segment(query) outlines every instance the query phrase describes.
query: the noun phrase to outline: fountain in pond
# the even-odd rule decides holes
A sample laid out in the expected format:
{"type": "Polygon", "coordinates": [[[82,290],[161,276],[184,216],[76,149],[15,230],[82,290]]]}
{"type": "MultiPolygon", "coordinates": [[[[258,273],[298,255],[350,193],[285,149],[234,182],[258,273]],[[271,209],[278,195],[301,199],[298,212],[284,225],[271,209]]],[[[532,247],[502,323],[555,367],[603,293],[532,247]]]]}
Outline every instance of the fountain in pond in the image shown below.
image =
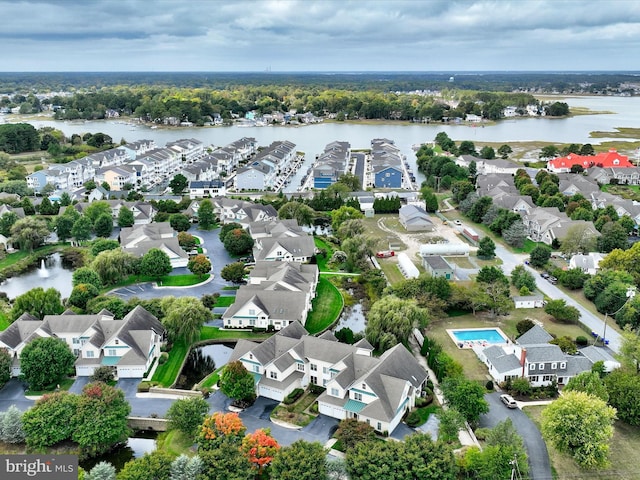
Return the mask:
{"type": "Polygon", "coordinates": [[[49,277],[49,273],[46,268],[45,259],[42,259],[40,268],[38,271],[38,275],[43,278],[45,278],[49,277]]]}

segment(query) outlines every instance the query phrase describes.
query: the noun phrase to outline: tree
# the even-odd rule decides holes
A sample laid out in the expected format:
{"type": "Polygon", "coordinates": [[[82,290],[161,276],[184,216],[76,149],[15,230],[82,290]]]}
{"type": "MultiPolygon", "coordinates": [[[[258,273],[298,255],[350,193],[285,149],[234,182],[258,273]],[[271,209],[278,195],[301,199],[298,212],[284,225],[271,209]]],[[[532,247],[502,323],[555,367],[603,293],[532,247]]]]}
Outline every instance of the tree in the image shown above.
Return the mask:
{"type": "Polygon", "coordinates": [[[234,361],[225,366],[220,376],[220,388],[223,393],[230,398],[241,402],[252,403],[256,399],[255,385],[253,377],[246,369],[240,361],[234,361]]]}
{"type": "Polygon", "coordinates": [[[21,204],[24,211],[25,215],[30,216],[35,215],[36,212],[33,203],[29,197],[25,197],[22,201],[21,204]]]}
{"type": "Polygon", "coordinates": [[[0,390],[10,380],[11,376],[12,361],[13,359],[6,348],[0,348],[0,390]]]}
{"type": "Polygon", "coordinates": [[[511,147],[507,144],[503,144],[498,148],[497,152],[500,156],[503,159],[507,159],[509,155],[513,152],[511,147]]]}
{"type": "Polygon", "coordinates": [[[604,377],[609,404],[616,409],[619,419],[631,425],[636,426],[640,425],[640,404],[637,402],[640,397],[640,377],[636,372],[636,368],[634,365],[634,370],[630,370],[617,369],[604,377]]]}
{"type": "Polygon", "coordinates": [[[204,468],[204,464],[198,455],[191,457],[185,454],[182,454],[171,463],[170,472],[170,480],[192,480],[197,478],[202,472],[204,468]]]}
{"type": "Polygon", "coordinates": [[[427,187],[420,190],[423,198],[425,202],[425,207],[426,211],[432,213],[437,211],[439,207],[438,204],[438,200],[435,194],[431,188],[427,187]]]}
{"type": "Polygon", "coordinates": [[[367,340],[379,350],[384,351],[400,343],[407,343],[413,328],[425,328],[428,322],[428,311],[418,306],[416,300],[402,299],[392,295],[383,297],[374,303],[369,312],[365,333],[367,340]]]}
{"type": "Polygon", "coordinates": [[[438,410],[437,417],[439,421],[438,436],[438,440],[447,443],[453,443],[458,441],[458,437],[459,431],[465,427],[465,418],[454,408],[438,410]]]}
{"type": "Polygon", "coordinates": [[[120,243],[116,240],[108,239],[100,238],[102,239],[97,239],[92,242],[90,248],[91,255],[95,257],[102,251],[118,249],[120,248],[120,243]]]}
{"type": "Polygon", "coordinates": [[[46,220],[29,216],[16,221],[10,228],[11,240],[13,244],[18,245],[20,250],[32,251],[42,245],[50,233],[46,220]]]}
{"type": "Polygon", "coordinates": [[[284,204],[278,211],[278,219],[295,219],[299,225],[312,225],[315,217],[315,211],[309,206],[297,201],[292,201],[284,204]]]}
{"type": "Polygon", "coordinates": [[[74,417],[74,421],[77,425],[72,435],[72,439],[79,445],[83,456],[90,457],[99,455],[109,450],[116,444],[125,440],[130,432],[128,425],[128,416],[131,409],[124,397],[124,393],[121,389],[110,386],[101,382],[86,384],[81,394],[74,417]]]}
{"type": "Polygon", "coordinates": [[[82,267],[76,270],[75,270],[72,276],[72,284],[74,287],[81,284],[90,284],[94,286],[98,289],[102,289],[102,283],[99,276],[95,271],[88,267],[82,267]]]}
{"type": "Polygon", "coordinates": [[[347,220],[352,219],[358,219],[363,218],[363,214],[358,210],[352,207],[342,206],[336,210],[331,211],[332,225],[332,231],[337,232],[341,224],[347,220]]]}
{"type": "Polygon", "coordinates": [[[589,371],[580,373],[569,380],[563,390],[564,392],[571,391],[580,391],[596,397],[606,402],[609,400],[609,395],[607,391],[607,388],[603,380],[598,373],[589,371]]]}
{"type": "Polygon", "coordinates": [[[477,156],[476,148],[474,143],[471,141],[466,140],[461,142],[458,148],[458,154],[461,155],[468,155],[477,156]]]}
{"type": "Polygon", "coordinates": [[[243,282],[244,276],[246,273],[245,265],[241,262],[236,262],[227,265],[223,268],[220,274],[223,279],[232,283],[239,284],[243,282]]]}
{"type": "Polygon", "coordinates": [[[180,247],[187,252],[189,252],[195,248],[196,244],[196,240],[194,236],[186,232],[179,232],[177,237],[180,247]]]}
{"type": "Polygon", "coordinates": [[[35,405],[24,413],[22,419],[28,447],[35,449],[43,449],[61,442],[70,438],[76,425],[74,417],[79,400],[79,396],[65,392],[58,392],[45,395],[36,401],[35,405]]]}
{"type": "Polygon", "coordinates": [[[26,439],[26,434],[24,430],[22,420],[23,412],[18,409],[15,405],[11,405],[6,411],[0,413],[0,441],[11,444],[24,443],[26,439]]]}
{"type": "Polygon", "coordinates": [[[90,221],[93,225],[99,217],[103,215],[107,215],[112,216],[111,207],[107,201],[97,201],[92,203],[84,210],[84,214],[90,221]]]}
{"type": "Polygon", "coordinates": [[[468,195],[472,192],[474,192],[475,188],[473,184],[467,180],[461,180],[453,182],[451,189],[453,198],[455,203],[459,203],[466,199],[468,195]]]}
{"type": "Polygon", "coordinates": [[[174,195],[181,195],[184,191],[188,185],[188,180],[185,176],[181,174],[176,174],[173,178],[168,185],[174,195]]]}
{"type": "Polygon", "coordinates": [[[560,284],[572,290],[575,290],[583,288],[585,281],[589,278],[589,274],[585,273],[579,268],[573,268],[562,272],[558,277],[560,284]]]}
{"type": "Polygon", "coordinates": [[[211,229],[215,224],[215,216],[212,202],[207,199],[203,199],[200,203],[198,211],[198,220],[199,228],[206,230],[211,229]]]}
{"type": "Polygon", "coordinates": [[[211,271],[211,262],[208,257],[202,254],[199,254],[189,259],[187,267],[193,274],[202,277],[207,274],[211,271]]]}
{"type": "Polygon", "coordinates": [[[102,382],[108,384],[115,380],[115,374],[113,366],[103,365],[93,370],[94,371],[90,378],[92,382],[102,382]]]}
{"type": "Polygon", "coordinates": [[[495,257],[495,250],[496,246],[492,239],[487,235],[480,240],[479,244],[479,248],[477,252],[478,258],[485,259],[491,259],[495,257]]]}
{"type": "Polygon", "coordinates": [[[484,146],[480,151],[479,156],[480,154],[480,158],[487,159],[492,160],[490,159],[495,159],[495,150],[490,146],[484,146]]]}
{"type": "Polygon", "coordinates": [[[33,390],[41,390],[46,386],[58,383],[62,379],[66,377],[72,369],[75,362],[75,356],[64,340],[52,337],[41,337],[35,339],[26,345],[22,351],[20,364],[21,372],[29,386],[33,390]]]}
{"type": "Polygon", "coordinates": [[[621,224],[614,222],[606,222],[601,229],[601,236],[597,238],[597,244],[599,251],[606,253],[610,252],[615,249],[626,250],[629,246],[628,233],[621,224]]]}
{"type": "Polygon", "coordinates": [[[581,467],[586,469],[601,468],[608,464],[609,442],[613,434],[613,422],[616,416],[616,410],[606,404],[603,400],[583,392],[573,391],[565,393],[542,411],[541,424],[541,431],[544,437],[553,444],[560,451],[570,454],[581,467]]]}
{"type": "Polygon", "coordinates": [[[209,404],[201,397],[192,397],[174,401],[167,412],[166,417],[169,421],[170,428],[180,430],[185,436],[191,440],[195,439],[199,429],[209,409],[209,404]]]}
{"type": "Polygon", "coordinates": [[[113,222],[112,218],[110,214],[104,214],[99,216],[96,220],[94,224],[94,228],[95,232],[98,237],[103,237],[105,238],[110,236],[112,232],[113,228],[113,222]]]}
{"type": "Polygon", "coordinates": [[[76,242],[80,244],[84,241],[89,240],[91,237],[92,225],[91,221],[88,217],[83,215],[75,221],[72,228],[71,233],[76,242]]]}
{"type": "Polygon", "coordinates": [[[232,231],[237,229],[241,229],[243,228],[241,224],[234,222],[230,222],[232,223],[227,223],[222,226],[220,230],[219,237],[221,242],[224,243],[225,240],[228,234],[232,231]]]}
{"type": "Polygon", "coordinates": [[[62,242],[66,242],[70,238],[72,237],[72,230],[74,223],[73,218],[67,215],[61,215],[56,219],[55,224],[55,230],[59,240],[62,242]]]}
{"type": "Polygon", "coordinates": [[[511,284],[519,290],[523,287],[525,287],[531,292],[536,289],[536,281],[534,277],[530,272],[526,270],[524,266],[518,265],[512,270],[511,277],[511,284]]]}
{"type": "Polygon", "coordinates": [[[86,480],[116,480],[116,470],[114,466],[110,463],[105,461],[101,461],[95,465],[85,477],[86,480]]]}
{"type": "Polygon", "coordinates": [[[345,451],[348,451],[358,445],[375,439],[375,431],[373,427],[367,423],[361,422],[354,418],[348,418],[340,421],[338,428],[335,433],[336,438],[342,443],[345,451]]]}
{"type": "Polygon", "coordinates": [[[231,230],[225,237],[223,243],[226,250],[233,255],[241,255],[250,252],[254,244],[254,240],[248,232],[241,228],[231,230]]]}
{"type": "Polygon", "coordinates": [[[326,452],[323,446],[317,442],[307,442],[303,440],[297,440],[289,446],[280,449],[275,455],[271,464],[270,473],[271,478],[282,480],[314,480],[326,478],[326,452]]]}
{"type": "Polygon", "coordinates": [[[36,287],[15,298],[10,315],[12,321],[18,318],[25,312],[39,319],[43,319],[45,315],[59,315],[64,309],[61,303],[61,297],[59,291],[53,288],[49,288],[45,290],[41,287],[36,287]]]}
{"type": "MultiPolygon", "coordinates": [[[[169,480],[174,459],[174,454],[165,451],[160,449],[157,449],[150,453],[145,453],[143,457],[133,459],[125,464],[123,468],[118,473],[118,480],[169,480]]],[[[187,480],[194,480],[199,472],[199,469],[195,474],[187,478],[187,480]]],[[[198,461],[199,457],[192,457],[198,461]]]]}
{"type": "Polygon", "coordinates": [[[576,323],[580,317],[580,313],[577,308],[567,305],[565,300],[561,299],[548,301],[544,309],[545,312],[555,318],[557,321],[571,323],[576,323]]]}
{"type": "Polygon", "coordinates": [[[166,330],[169,338],[172,342],[179,340],[183,340],[189,345],[199,338],[200,330],[204,322],[212,318],[211,311],[204,306],[201,301],[194,297],[182,297],[178,298],[170,297],[165,297],[161,303],[162,309],[165,313],[162,323],[166,330]]]}
{"type": "Polygon", "coordinates": [[[197,440],[199,453],[209,450],[215,450],[224,445],[238,447],[245,435],[246,428],[237,414],[232,412],[228,413],[215,412],[215,413],[205,418],[201,426],[197,440]]]}
{"type": "Polygon", "coordinates": [[[563,353],[570,354],[568,355],[573,355],[577,353],[577,348],[575,343],[570,337],[566,336],[561,336],[555,338],[548,343],[559,346],[563,353]]]}
{"type": "Polygon", "coordinates": [[[484,387],[474,381],[468,380],[463,377],[450,377],[445,379],[442,385],[442,391],[447,404],[452,408],[454,408],[462,414],[466,421],[475,426],[479,419],[480,415],[489,412],[489,407],[488,403],[484,398],[484,387]]]}
{"type": "Polygon", "coordinates": [[[505,242],[511,246],[515,247],[520,248],[524,245],[524,242],[528,234],[527,230],[522,221],[515,221],[511,226],[504,230],[502,235],[505,242]]]}
{"type": "Polygon", "coordinates": [[[626,369],[637,374],[640,373],[640,337],[637,331],[634,331],[630,325],[626,325],[622,333],[622,340],[620,348],[619,357],[622,364],[626,369]]]}
{"type": "Polygon", "coordinates": [[[541,149],[541,152],[539,156],[542,159],[547,159],[554,158],[558,156],[558,148],[554,145],[547,145],[541,149]]]}
{"type": "Polygon", "coordinates": [[[11,211],[5,213],[0,216],[0,233],[8,238],[11,234],[11,227],[18,221],[18,217],[16,213],[11,211]]]}
{"type": "Polygon", "coordinates": [[[280,446],[276,440],[271,436],[269,429],[258,429],[254,432],[243,437],[241,450],[248,458],[250,463],[261,473],[265,467],[271,463],[276,453],[280,450],[280,446]]]}
{"type": "Polygon", "coordinates": [[[248,458],[238,452],[232,446],[233,450],[226,448],[217,448],[198,452],[203,464],[202,473],[197,479],[216,480],[254,480],[256,475],[248,458]]]}
{"type": "Polygon", "coordinates": [[[140,274],[155,278],[159,281],[164,276],[168,275],[173,269],[169,256],[163,251],[158,248],[152,248],[143,255],[140,265],[140,274]]]}
{"type": "Polygon", "coordinates": [[[57,215],[59,210],[59,205],[50,203],[52,202],[50,200],[46,195],[42,200],[41,204],[39,206],[39,213],[42,215],[57,215]]]}
{"type": "Polygon", "coordinates": [[[534,266],[540,268],[544,267],[550,259],[552,251],[550,247],[546,245],[537,245],[530,253],[530,263],[534,266]]]}
{"type": "Polygon", "coordinates": [[[169,218],[169,223],[173,229],[179,232],[187,231],[191,227],[191,223],[189,219],[186,215],[178,213],[174,213],[169,218]]]}
{"type": "Polygon", "coordinates": [[[135,219],[132,211],[127,207],[123,205],[118,212],[117,225],[122,228],[126,227],[130,227],[134,225],[135,219]]]}
{"type": "Polygon", "coordinates": [[[101,252],[98,255],[93,261],[90,266],[100,277],[103,285],[111,285],[121,281],[133,272],[133,267],[136,260],[133,256],[119,249],[115,250],[109,250],[101,252]]]}
{"type": "Polygon", "coordinates": [[[512,303],[509,297],[509,282],[507,278],[499,267],[489,266],[484,266],[477,274],[476,281],[480,290],[485,296],[483,299],[494,317],[508,312],[512,303]]]}
{"type": "Polygon", "coordinates": [[[90,284],[79,284],[74,286],[68,300],[68,303],[81,309],[85,309],[87,302],[93,298],[97,297],[99,295],[99,291],[94,285],[90,284]]]}
{"type": "Polygon", "coordinates": [[[61,197],[60,204],[65,207],[71,205],[72,201],[70,195],[67,191],[63,191],[65,192],[62,192],[61,197]]]}

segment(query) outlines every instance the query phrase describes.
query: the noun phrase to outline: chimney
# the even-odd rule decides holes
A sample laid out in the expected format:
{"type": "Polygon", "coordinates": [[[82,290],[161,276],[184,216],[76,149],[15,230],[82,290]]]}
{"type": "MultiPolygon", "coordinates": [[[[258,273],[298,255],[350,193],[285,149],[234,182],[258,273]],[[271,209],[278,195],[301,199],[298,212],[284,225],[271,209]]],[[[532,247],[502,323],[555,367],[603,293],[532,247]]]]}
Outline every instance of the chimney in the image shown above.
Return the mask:
{"type": "Polygon", "coordinates": [[[525,377],[525,367],[526,353],[526,349],[524,348],[521,349],[520,358],[520,363],[522,367],[522,377],[525,377]]]}

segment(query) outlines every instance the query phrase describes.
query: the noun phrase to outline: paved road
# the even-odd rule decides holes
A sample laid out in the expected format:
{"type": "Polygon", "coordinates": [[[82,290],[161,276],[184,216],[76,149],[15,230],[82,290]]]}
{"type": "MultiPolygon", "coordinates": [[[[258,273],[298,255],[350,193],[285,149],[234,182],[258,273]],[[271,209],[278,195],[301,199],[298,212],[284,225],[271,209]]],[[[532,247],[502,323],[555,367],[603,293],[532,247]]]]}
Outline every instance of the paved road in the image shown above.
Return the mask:
{"type": "Polygon", "coordinates": [[[533,480],[552,480],[552,476],[550,462],[546,445],[538,429],[531,419],[523,412],[519,409],[509,409],[499,400],[499,393],[495,392],[484,396],[489,403],[490,408],[490,412],[480,417],[480,427],[491,428],[501,421],[510,418],[519,435],[523,438],[529,461],[529,478],[533,480]]]}

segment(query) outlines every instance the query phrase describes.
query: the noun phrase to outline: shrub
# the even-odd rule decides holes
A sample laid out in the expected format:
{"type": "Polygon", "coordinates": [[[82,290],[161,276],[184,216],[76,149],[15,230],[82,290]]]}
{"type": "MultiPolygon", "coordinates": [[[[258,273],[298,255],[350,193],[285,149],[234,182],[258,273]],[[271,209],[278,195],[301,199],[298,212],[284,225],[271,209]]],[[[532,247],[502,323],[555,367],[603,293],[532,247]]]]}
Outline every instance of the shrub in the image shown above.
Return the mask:
{"type": "Polygon", "coordinates": [[[109,366],[103,365],[94,370],[93,375],[90,377],[92,381],[97,381],[107,383],[113,382],[115,378],[114,377],[114,369],[109,366]]]}
{"type": "Polygon", "coordinates": [[[517,323],[516,328],[519,336],[522,335],[532,328],[535,325],[533,321],[529,319],[525,319],[517,323]]]}
{"type": "Polygon", "coordinates": [[[494,388],[494,384],[492,380],[490,380],[486,382],[485,386],[487,390],[492,391],[494,388]]]}
{"type": "Polygon", "coordinates": [[[168,361],[169,355],[167,352],[162,352],[158,360],[159,365],[162,365],[168,361]]]}
{"type": "Polygon", "coordinates": [[[283,403],[286,405],[290,405],[294,403],[296,401],[303,395],[304,391],[304,390],[300,388],[296,388],[288,395],[284,398],[283,403]]]}
{"type": "Polygon", "coordinates": [[[322,393],[326,390],[324,387],[318,385],[312,384],[309,387],[309,391],[314,394],[318,395],[322,393]]]}
{"type": "Polygon", "coordinates": [[[518,378],[512,380],[511,385],[511,390],[515,393],[521,395],[530,395],[532,391],[531,384],[527,378],[518,378]]]}
{"type": "Polygon", "coordinates": [[[491,429],[489,428],[479,428],[474,431],[474,432],[477,439],[482,441],[486,440],[487,437],[491,431],[491,429]]]}
{"type": "Polygon", "coordinates": [[[405,422],[408,426],[413,428],[414,427],[418,426],[421,420],[421,417],[417,410],[412,410],[407,416],[405,422]]]}
{"type": "Polygon", "coordinates": [[[588,345],[588,341],[587,337],[583,336],[577,336],[575,342],[577,346],[583,347],[588,345]]]}
{"type": "Polygon", "coordinates": [[[139,383],[138,388],[137,387],[138,392],[149,392],[150,386],[149,382],[143,381],[139,383]]]}

